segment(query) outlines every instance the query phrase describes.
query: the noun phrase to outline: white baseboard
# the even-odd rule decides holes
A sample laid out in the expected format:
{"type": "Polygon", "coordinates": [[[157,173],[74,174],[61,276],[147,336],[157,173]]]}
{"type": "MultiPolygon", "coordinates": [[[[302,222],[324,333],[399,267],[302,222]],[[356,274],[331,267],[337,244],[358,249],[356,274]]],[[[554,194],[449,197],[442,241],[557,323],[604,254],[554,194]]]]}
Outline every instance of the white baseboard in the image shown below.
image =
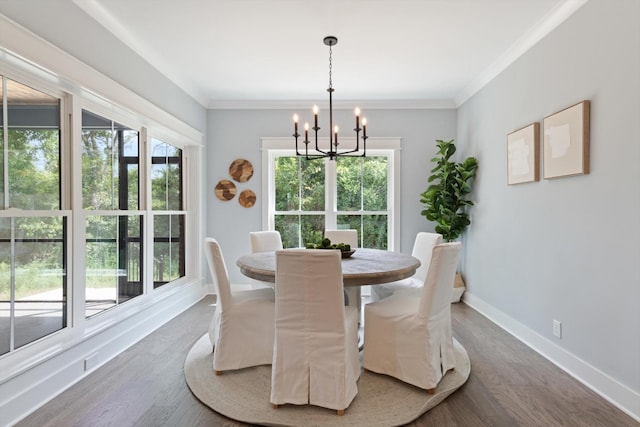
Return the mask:
{"type": "Polygon", "coordinates": [[[627,414],[636,420],[640,422],[640,393],[630,388],[549,340],[483,300],[467,290],[463,296],[462,301],[486,317],[566,372],[627,414]]]}
{"type": "Polygon", "coordinates": [[[205,293],[201,282],[193,282],[174,290],[163,298],[150,304],[140,304],[141,310],[135,314],[128,317],[101,331],[59,354],[0,384],[0,426],[10,426],[16,423],[131,346],[203,298],[205,293]]]}

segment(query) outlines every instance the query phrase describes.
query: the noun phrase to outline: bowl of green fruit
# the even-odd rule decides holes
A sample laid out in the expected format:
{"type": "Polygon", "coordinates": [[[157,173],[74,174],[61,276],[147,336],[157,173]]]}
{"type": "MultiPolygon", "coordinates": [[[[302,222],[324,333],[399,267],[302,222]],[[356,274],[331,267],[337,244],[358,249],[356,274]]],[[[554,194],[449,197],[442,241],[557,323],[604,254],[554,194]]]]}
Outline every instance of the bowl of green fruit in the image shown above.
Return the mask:
{"type": "Polygon", "coordinates": [[[324,238],[321,243],[307,243],[305,247],[308,249],[327,249],[340,250],[341,252],[342,258],[349,258],[355,253],[355,249],[351,249],[351,245],[344,243],[332,243],[329,238],[324,238]]]}

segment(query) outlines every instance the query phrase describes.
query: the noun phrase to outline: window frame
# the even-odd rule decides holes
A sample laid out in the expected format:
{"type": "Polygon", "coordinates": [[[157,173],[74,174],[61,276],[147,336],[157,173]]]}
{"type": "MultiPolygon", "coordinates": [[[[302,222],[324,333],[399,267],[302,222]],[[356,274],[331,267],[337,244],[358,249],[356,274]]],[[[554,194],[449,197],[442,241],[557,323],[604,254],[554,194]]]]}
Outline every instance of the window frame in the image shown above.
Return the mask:
{"type": "MultiPolygon", "coordinates": [[[[115,82],[101,75],[75,59],[51,51],[49,46],[41,46],[35,49],[33,62],[27,61],[0,46],[0,75],[61,99],[60,112],[60,178],[61,184],[60,209],[53,211],[24,211],[0,210],[0,217],[61,216],[67,218],[66,252],[67,261],[67,326],[0,356],[0,382],[6,381],[82,343],[162,301],[168,301],[188,286],[189,293],[200,288],[190,285],[203,283],[200,238],[188,237],[201,235],[202,229],[201,173],[203,169],[202,154],[204,147],[202,133],[115,82]],[[147,135],[151,134],[183,150],[183,212],[185,216],[185,276],[154,290],[150,272],[145,271],[144,291],[141,298],[136,298],[127,304],[107,310],[98,316],[85,319],[84,258],[85,233],[84,226],[86,214],[95,215],[105,211],[85,211],[82,204],[81,161],[82,107],[140,131],[140,205],[138,211],[119,211],[120,214],[140,213],[144,217],[142,225],[146,248],[153,248],[147,240],[153,237],[148,225],[150,214],[144,213],[151,204],[146,198],[150,191],[149,159],[147,159],[147,135]],[[49,64],[52,55],[58,60],[54,71],[38,64],[49,64]],[[107,98],[97,93],[109,94],[107,98]]],[[[147,249],[143,256],[148,257],[153,252],[147,249]]],[[[151,264],[146,260],[146,269],[151,264]]],[[[159,305],[160,310],[167,309],[159,305]]]]}
{"type": "MultiPolygon", "coordinates": [[[[68,243],[72,234],[71,226],[73,215],[69,202],[69,191],[71,175],[67,166],[68,158],[64,157],[69,153],[64,141],[69,139],[70,131],[69,123],[66,119],[70,107],[68,93],[28,74],[17,72],[6,65],[0,68],[0,85],[2,85],[2,93],[6,93],[6,78],[60,100],[59,110],[60,118],[59,127],[60,137],[59,146],[59,189],[60,199],[58,208],[49,210],[13,208],[9,206],[0,209],[0,219],[7,219],[13,222],[22,218],[38,218],[59,217],[64,219],[66,225],[63,229],[63,250],[66,263],[63,267],[68,271],[72,262],[72,248],[68,243]]],[[[10,318],[10,343],[8,352],[0,355],[0,358],[7,358],[33,346],[37,343],[45,340],[49,337],[62,334],[73,326],[73,308],[71,290],[72,277],[67,274],[63,281],[63,298],[66,298],[65,307],[63,315],[65,325],[60,329],[15,348],[15,317],[10,318]]],[[[4,164],[3,169],[4,177],[3,182],[7,184],[8,170],[8,132],[3,132],[4,137],[0,144],[0,148],[4,151],[3,160],[4,164]]],[[[0,96],[0,103],[3,116],[2,123],[9,128],[8,111],[4,102],[4,97],[0,96]]],[[[9,284],[11,288],[10,313],[15,309],[13,281],[9,284]]],[[[4,198],[9,199],[6,193],[4,198]]]]}
{"type": "Polygon", "coordinates": [[[184,147],[178,144],[167,141],[167,139],[173,139],[168,135],[159,136],[162,132],[147,133],[145,140],[145,144],[148,155],[147,164],[149,165],[147,182],[149,186],[145,200],[145,204],[148,208],[150,217],[149,221],[149,225],[151,229],[148,238],[147,245],[151,244],[150,255],[150,260],[145,264],[148,269],[146,276],[151,278],[150,283],[151,291],[161,288],[161,287],[183,279],[187,276],[187,263],[186,252],[187,248],[186,235],[187,222],[186,197],[186,174],[185,163],[186,151],[184,147]],[[155,232],[154,228],[156,216],[177,216],[182,214],[184,224],[183,249],[186,253],[183,253],[183,266],[185,271],[185,275],[171,281],[160,284],[154,280],[153,273],[153,263],[155,259],[154,253],[155,243],[155,232]],[[152,203],[152,192],[151,188],[152,182],[153,156],[152,149],[153,139],[172,146],[181,150],[181,164],[180,168],[182,175],[180,180],[181,186],[181,209],[177,210],[159,209],[154,211],[152,203]]]}
{"type": "MultiPolygon", "coordinates": [[[[387,249],[392,251],[400,247],[400,226],[399,221],[401,208],[400,197],[400,162],[401,158],[400,154],[402,138],[398,137],[370,137],[367,141],[367,155],[388,156],[388,180],[389,180],[387,196],[388,234],[387,249]]],[[[261,141],[262,151],[262,193],[266,195],[262,202],[262,230],[275,230],[275,188],[274,184],[275,174],[274,166],[276,157],[283,156],[295,156],[294,140],[290,137],[262,137],[261,141]]],[[[335,161],[324,159],[315,161],[326,161],[325,178],[325,228],[335,228],[337,221],[337,216],[347,212],[337,210],[337,203],[336,190],[337,186],[335,161]]],[[[345,146],[355,145],[355,137],[344,137],[345,146]]],[[[319,138],[320,144],[328,144],[328,138],[319,138]]],[[[360,211],[351,211],[348,213],[355,213],[360,211]]]]}

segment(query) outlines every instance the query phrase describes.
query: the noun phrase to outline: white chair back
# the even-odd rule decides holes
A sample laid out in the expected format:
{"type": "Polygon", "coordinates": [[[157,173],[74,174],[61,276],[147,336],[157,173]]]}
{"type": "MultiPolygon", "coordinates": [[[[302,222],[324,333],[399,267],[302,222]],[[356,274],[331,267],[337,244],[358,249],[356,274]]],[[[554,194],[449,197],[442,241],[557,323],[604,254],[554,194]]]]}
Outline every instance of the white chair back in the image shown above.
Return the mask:
{"type": "Polygon", "coordinates": [[[251,252],[254,253],[258,252],[273,251],[282,250],[283,248],[280,232],[276,231],[257,231],[249,233],[250,239],[251,252]]]}
{"type": "Polygon", "coordinates": [[[207,259],[213,279],[217,298],[216,307],[208,331],[209,338],[214,349],[213,366],[216,375],[220,375],[224,371],[244,368],[252,366],[270,364],[273,357],[274,337],[275,297],[273,289],[269,288],[232,292],[230,286],[227,270],[220,246],[216,239],[208,237],[204,239],[204,247],[207,259]]]}
{"type": "Polygon", "coordinates": [[[431,260],[431,265],[428,271],[424,284],[418,310],[421,316],[428,318],[438,314],[444,310],[450,310],[451,298],[457,265],[461,246],[461,242],[451,242],[437,245],[433,249],[431,260]]]}
{"type": "Polygon", "coordinates": [[[324,237],[330,239],[332,243],[345,243],[350,245],[354,249],[358,247],[358,237],[357,230],[351,229],[327,229],[324,233],[324,237]]]}
{"type": "Polygon", "coordinates": [[[289,330],[295,334],[299,334],[301,341],[306,341],[306,333],[325,332],[337,332],[342,333],[344,329],[344,302],[342,278],[341,259],[339,251],[300,249],[283,250],[276,253],[276,326],[280,331],[289,330]]]}
{"type": "Polygon", "coordinates": [[[224,259],[220,246],[215,238],[207,237],[204,242],[205,244],[205,252],[211,273],[213,277],[214,285],[217,297],[217,306],[220,311],[223,311],[232,305],[232,301],[230,285],[227,268],[224,259]]]}
{"type": "Polygon", "coordinates": [[[413,256],[419,259],[421,263],[420,267],[416,271],[414,277],[421,282],[425,281],[431,260],[433,247],[442,243],[442,236],[437,233],[419,232],[416,236],[412,253],[413,256]]]}
{"type": "Polygon", "coordinates": [[[347,408],[357,393],[357,382],[360,372],[357,337],[357,309],[344,306],[341,258],[339,251],[302,249],[290,249],[276,252],[275,315],[275,340],[272,366],[271,403],[277,405],[288,403],[317,405],[341,411],[347,408]]]}

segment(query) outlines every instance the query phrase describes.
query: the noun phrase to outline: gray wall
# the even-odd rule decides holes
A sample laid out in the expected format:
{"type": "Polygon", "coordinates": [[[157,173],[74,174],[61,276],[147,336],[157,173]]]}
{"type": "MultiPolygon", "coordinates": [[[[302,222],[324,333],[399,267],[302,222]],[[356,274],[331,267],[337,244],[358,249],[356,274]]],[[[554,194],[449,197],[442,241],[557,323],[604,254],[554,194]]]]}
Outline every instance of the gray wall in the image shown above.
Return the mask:
{"type": "MultiPolygon", "coordinates": [[[[247,283],[248,279],[243,277],[235,265],[235,259],[249,251],[249,231],[262,230],[261,202],[262,176],[260,138],[289,136],[293,130],[291,118],[294,111],[284,110],[209,110],[208,115],[206,174],[207,214],[205,230],[208,235],[218,239],[222,247],[232,283],[247,283]],[[259,196],[254,208],[242,208],[237,201],[237,197],[226,203],[215,198],[214,187],[220,179],[229,179],[228,167],[235,158],[245,158],[254,165],[254,177],[247,182],[238,184],[238,193],[245,189],[251,189],[259,196]]],[[[420,214],[419,194],[426,188],[428,175],[432,165],[429,161],[435,153],[435,139],[454,139],[456,126],[456,111],[444,110],[367,110],[368,134],[380,137],[402,137],[401,164],[401,251],[410,253],[416,233],[420,231],[429,231],[434,228],[420,214]]],[[[353,111],[340,110],[334,112],[336,123],[352,123],[353,111]]],[[[319,97],[324,92],[319,87],[319,97]]],[[[320,123],[321,128],[329,125],[320,123]]],[[[302,117],[305,112],[298,110],[302,117]]]]}
{"type": "Polygon", "coordinates": [[[640,147],[638,140],[640,133],[640,3],[635,0],[592,0],[460,108],[458,112],[458,138],[467,150],[477,152],[480,166],[475,192],[476,205],[473,209],[473,224],[466,237],[466,258],[464,266],[468,297],[487,304],[639,394],[640,390],[640,286],[638,271],[640,256],[640,208],[640,147]],[[506,184],[506,134],[584,99],[591,100],[591,174],[510,186],[506,184]],[[563,322],[562,340],[552,336],[552,318],[563,322]]]}

